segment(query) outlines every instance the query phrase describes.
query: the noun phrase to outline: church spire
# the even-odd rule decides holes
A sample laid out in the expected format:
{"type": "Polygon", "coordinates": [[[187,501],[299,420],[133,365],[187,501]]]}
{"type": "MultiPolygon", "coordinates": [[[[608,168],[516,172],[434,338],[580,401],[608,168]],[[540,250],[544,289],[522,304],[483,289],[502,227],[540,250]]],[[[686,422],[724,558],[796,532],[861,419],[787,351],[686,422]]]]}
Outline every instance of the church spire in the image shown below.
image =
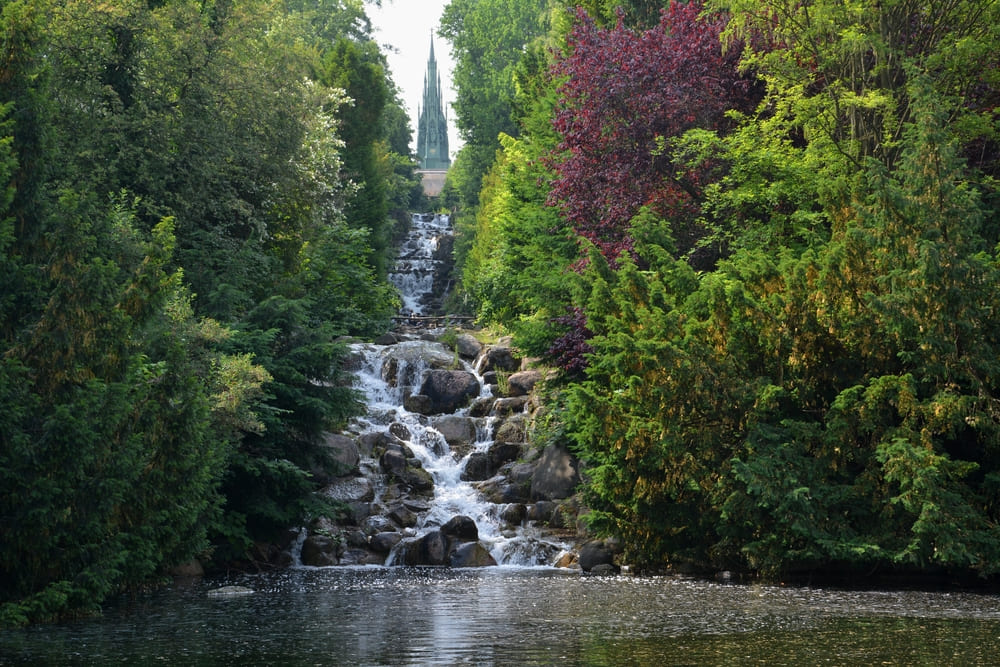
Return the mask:
{"type": "Polygon", "coordinates": [[[441,82],[434,53],[433,36],[430,43],[430,50],[424,82],[423,99],[418,114],[417,154],[421,168],[429,170],[446,170],[451,165],[448,151],[447,120],[443,110],[443,99],[441,82]]]}

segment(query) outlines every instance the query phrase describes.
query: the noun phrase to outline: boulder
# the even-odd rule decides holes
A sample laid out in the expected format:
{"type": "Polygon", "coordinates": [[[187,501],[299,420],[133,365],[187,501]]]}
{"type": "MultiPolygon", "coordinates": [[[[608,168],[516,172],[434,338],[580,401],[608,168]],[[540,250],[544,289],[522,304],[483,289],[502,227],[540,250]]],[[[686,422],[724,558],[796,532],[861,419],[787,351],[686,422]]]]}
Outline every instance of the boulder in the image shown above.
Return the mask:
{"type": "Polygon", "coordinates": [[[352,438],[345,435],[329,433],[322,433],[321,445],[334,462],[337,468],[337,474],[342,475],[356,472],[360,462],[360,450],[356,441],[352,438]]]}
{"type": "Polygon", "coordinates": [[[506,419],[497,427],[493,437],[495,441],[509,443],[522,443],[526,442],[527,436],[527,416],[522,413],[510,417],[506,419]]]}
{"type": "Polygon", "coordinates": [[[430,503],[424,500],[411,498],[404,498],[402,501],[403,506],[414,512],[420,513],[429,511],[431,507],[430,503]]]}
{"type": "Polygon", "coordinates": [[[389,509],[387,513],[388,518],[401,528],[412,527],[416,525],[418,517],[415,513],[407,508],[403,505],[396,505],[389,509]]]}
{"type": "Polygon", "coordinates": [[[368,535],[373,536],[382,532],[393,532],[395,528],[389,518],[381,514],[377,514],[369,517],[361,523],[361,527],[368,535]]]}
{"type": "Polygon", "coordinates": [[[497,562],[486,548],[479,541],[461,543],[453,547],[449,554],[449,560],[448,564],[452,567],[483,567],[496,566],[497,562]]]}
{"type": "Polygon", "coordinates": [[[477,482],[475,486],[487,502],[499,505],[511,503],[522,503],[528,501],[527,491],[525,487],[509,483],[507,479],[501,475],[498,474],[485,480],[477,482]]]}
{"type": "Polygon", "coordinates": [[[413,452],[405,441],[392,434],[391,430],[378,432],[371,443],[373,454],[379,456],[384,452],[391,449],[402,453],[407,457],[413,456],[413,452]]]}
{"type": "Polygon", "coordinates": [[[384,380],[392,386],[406,387],[415,385],[418,379],[417,375],[420,370],[425,368],[438,369],[446,369],[451,368],[454,362],[454,353],[441,343],[423,340],[403,342],[388,348],[385,357],[381,373],[384,380]]]}
{"type": "Polygon", "coordinates": [[[372,550],[378,553],[387,554],[401,541],[402,537],[398,532],[380,532],[373,536],[370,541],[369,545],[372,550]]]}
{"type": "Polygon", "coordinates": [[[452,450],[460,453],[467,452],[476,439],[476,427],[475,422],[472,418],[452,415],[447,415],[436,418],[431,421],[431,426],[439,432],[452,450]]]}
{"type": "Polygon", "coordinates": [[[522,444],[497,441],[488,449],[489,467],[491,474],[505,464],[516,460],[520,457],[523,448],[522,444]]]}
{"type": "Polygon", "coordinates": [[[489,416],[493,408],[494,399],[487,397],[488,398],[475,399],[469,409],[469,415],[474,418],[481,418],[489,416]]]}
{"type": "Polygon", "coordinates": [[[408,441],[412,439],[412,434],[408,426],[399,422],[393,422],[388,429],[389,433],[400,441],[408,441]]]}
{"type": "Polygon", "coordinates": [[[414,566],[421,565],[444,565],[448,562],[449,542],[446,536],[439,531],[431,531],[406,546],[404,561],[406,565],[414,566]]]}
{"type": "Polygon", "coordinates": [[[513,484],[520,485],[525,485],[530,491],[530,483],[534,474],[535,467],[535,463],[514,463],[503,471],[508,480],[513,484]]]}
{"type": "Polygon", "coordinates": [[[563,504],[557,506],[550,515],[548,522],[549,527],[555,529],[569,529],[575,524],[576,514],[576,509],[571,505],[563,504]]]}
{"type": "Polygon", "coordinates": [[[434,485],[433,478],[429,472],[423,468],[410,466],[404,471],[401,477],[401,481],[409,487],[411,491],[424,494],[428,493],[433,491],[434,485]]]}
{"type": "Polygon", "coordinates": [[[453,517],[440,528],[441,532],[446,535],[462,541],[474,541],[478,540],[478,527],[473,519],[464,515],[458,515],[453,517]]]}
{"type": "Polygon", "coordinates": [[[321,493],[326,497],[332,500],[348,503],[353,502],[371,502],[374,498],[374,490],[369,480],[365,477],[353,477],[336,479],[324,488],[321,493]]]}
{"type": "Polygon", "coordinates": [[[374,554],[366,549],[356,548],[349,548],[340,556],[339,565],[380,565],[384,564],[385,556],[374,554]]]}
{"type": "Polygon", "coordinates": [[[405,455],[402,451],[395,449],[387,449],[381,456],[379,460],[380,466],[383,472],[398,478],[402,478],[407,468],[407,459],[405,455]]]}
{"type": "Polygon", "coordinates": [[[518,396],[520,397],[502,398],[498,399],[493,403],[492,413],[499,417],[507,416],[513,414],[523,412],[526,405],[529,399],[527,396],[518,396]]]}
{"type": "Polygon", "coordinates": [[[519,526],[524,522],[526,515],[526,508],[524,504],[520,503],[512,503],[505,506],[501,512],[500,517],[505,523],[515,526],[519,526]]]}
{"type": "Polygon", "coordinates": [[[458,335],[455,342],[456,350],[461,357],[468,359],[474,359],[481,353],[483,346],[472,334],[463,333],[458,335]]]}
{"type": "Polygon", "coordinates": [[[501,371],[513,373],[520,369],[520,360],[515,354],[512,348],[502,344],[498,344],[485,347],[477,363],[477,367],[481,373],[485,371],[501,371]]]}
{"type": "Polygon", "coordinates": [[[306,538],[302,546],[301,555],[301,561],[304,565],[320,567],[330,566],[338,564],[338,550],[340,546],[339,542],[330,537],[325,535],[313,534],[306,538]]]}
{"type": "Polygon", "coordinates": [[[366,548],[368,545],[368,538],[363,531],[357,528],[345,531],[345,542],[348,547],[359,548],[366,548]]]}
{"type": "Polygon", "coordinates": [[[373,342],[376,345],[385,346],[397,344],[399,340],[397,336],[390,332],[382,334],[374,339],[373,342]]]}
{"type": "Polygon", "coordinates": [[[532,499],[551,500],[568,498],[574,491],[580,481],[577,459],[569,451],[564,444],[555,443],[546,446],[536,467],[530,490],[532,499]]]}
{"type": "Polygon", "coordinates": [[[362,370],[365,364],[365,355],[364,351],[351,349],[346,355],[342,363],[341,369],[346,372],[353,373],[362,370]]]}
{"type": "Polygon", "coordinates": [[[457,409],[466,405],[472,399],[479,395],[480,391],[479,381],[473,373],[467,371],[451,370],[430,370],[425,378],[418,393],[427,397],[431,400],[432,407],[430,414],[453,412],[457,409]]]}
{"type": "Polygon", "coordinates": [[[382,436],[382,434],[375,432],[370,432],[362,435],[357,438],[356,443],[359,449],[360,454],[365,457],[372,457],[376,445],[382,436]]]}
{"type": "Polygon", "coordinates": [[[542,375],[540,371],[536,370],[518,371],[509,376],[507,380],[508,390],[508,395],[513,397],[529,395],[535,386],[541,379],[542,375]]]}
{"type": "Polygon", "coordinates": [[[556,503],[549,501],[539,501],[527,507],[527,520],[544,523],[548,523],[557,507],[556,503]]]}
{"type": "Polygon", "coordinates": [[[420,394],[414,394],[404,398],[403,405],[407,411],[424,415],[430,415],[435,413],[435,408],[434,403],[430,397],[420,394]]]}
{"type": "Polygon", "coordinates": [[[614,551],[603,541],[594,541],[588,542],[581,547],[579,551],[578,560],[580,566],[583,571],[588,572],[592,571],[595,567],[602,565],[614,565],[614,551]]]}
{"type": "Polygon", "coordinates": [[[569,568],[578,566],[577,557],[576,555],[570,552],[563,552],[554,563],[554,567],[561,568],[569,568]]]}
{"type": "Polygon", "coordinates": [[[366,501],[351,501],[347,503],[347,512],[344,518],[344,521],[353,525],[360,525],[365,519],[371,515],[372,511],[371,503],[366,501]]]}
{"type": "Polygon", "coordinates": [[[508,485],[502,476],[498,475],[482,480],[469,480],[475,482],[473,485],[481,495],[485,501],[495,504],[502,504],[504,502],[504,495],[508,485]]]}
{"type": "Polygon", "coordinates": [[[473,452],[469,457],[463,470],[460,478],[465,481],[482,481],[490,478],[492,474],[490,467],[490,460],[488,452],[473,452]]]}

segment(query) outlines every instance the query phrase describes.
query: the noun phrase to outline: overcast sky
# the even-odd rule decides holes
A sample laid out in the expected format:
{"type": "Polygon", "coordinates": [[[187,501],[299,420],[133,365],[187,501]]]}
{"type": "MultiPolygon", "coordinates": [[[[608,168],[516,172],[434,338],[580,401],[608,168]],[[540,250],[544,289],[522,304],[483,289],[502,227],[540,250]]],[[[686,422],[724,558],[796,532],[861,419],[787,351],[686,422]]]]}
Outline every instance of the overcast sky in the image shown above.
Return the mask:
{"type": "Polygon", "coordinates": [[[436,34],[444,7],[448,4],[448,0],[382,0],[382,8],[366,4],[366,9],[375,29],[375,38],[386,53],[393,80],[400,87],[404,104],[410,116],[413,135],[413,149],[416,141],[417,111],[422,101],[424,77],[433,33],[435,55],[442,84],[442,90],[449,129],[449,150],[452,159],[460,145],[450,104],[454,97],[451,81],[452,62],[450,52],[450,45],[436,34]]]}

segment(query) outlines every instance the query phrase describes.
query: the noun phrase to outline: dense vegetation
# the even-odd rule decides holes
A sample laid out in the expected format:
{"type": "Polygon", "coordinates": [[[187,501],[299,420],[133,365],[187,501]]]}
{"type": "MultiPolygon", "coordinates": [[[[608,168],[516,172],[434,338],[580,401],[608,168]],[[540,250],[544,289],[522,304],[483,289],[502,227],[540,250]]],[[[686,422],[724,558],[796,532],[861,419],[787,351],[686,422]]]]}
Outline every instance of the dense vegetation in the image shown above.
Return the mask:
{"type": "Polygon", "coordinates": [[[323,457],[319,436],[355,411],[354,395],[340,381],[344,335],[365,336],[384,330],[396,302],[383,274],[400,219],[419,202],[408,124],[359,0],[209,0],[5,0],[0,3],[0,536],[0,622],[15,623],[91,607],[116,589],[140,585],[196,555],[219,562],[247,557],[254,540],[267,539],[315,509],[309,470],[323,457]]]}
{"type": "MultiPolygon", "coordinates": [[[[564,439],[585,462],[590,525],[597,533],[621,537],[631,562],[654,566],[684,563],[776,574],[806,570],[938,572],[991,576],[1000,568],[1000,263],[1000,114],[1000,3],[990,0],[852,2],[585,0],[451,0],[441,25],[456,58],[456,111],[464,145],[449,175],[445,203],[457,212],[463,302],[483,321],[508,327],[526,353],[545,357],[561,368],[544,437],[564,439]]],[[[382,331],[396,303],[384,273],[406,211],[420,205],[406,119],[359,0],[121,0],[0,0],[0,623],[19,623],[91,607],[115,591],[142,585],[194,556],[220,563],[248,557],[254,546],[312,513],[337,511],[316,501],[310,472],[323,462],[322,435],[357,410],[342,380],[343,338],[382,331]]]]}
{"type": "MultiPolygon", "coordinates": [[[[507,326],[527,353],[546,356],[565,370],[559,384],[550,387],[556,414],[546,435],[569,441],[587,465],[585,488],[593,530],[622,538],[630,561],[652,566],[684,563],[773,574],[810,571],[996,574],[1000,566],[1000,264],[1000,135],[1000,2],[964,0],[949,3],[712,0],[707,4],[633,0],[544,3],[548,33],[526,28],[510,47],[507,103],[517,129],[499,134],[499,149],[461,226],[463,292],[482,321],[507,326]]],[[[486,126],[496,113],[471,106],[457,108],[463,127],[486,126]]],[[[485,44],[462,42],[455,55],[485,53],[485,44]]],[[[496,22],[480,34],[497,34],[507,15],[482,11],[496,22]]],[[[451,11],[471,13],[464,3],[452,2],[451,11]]],[[[482,0],[478,8],[512,4],[482,0]]]]}

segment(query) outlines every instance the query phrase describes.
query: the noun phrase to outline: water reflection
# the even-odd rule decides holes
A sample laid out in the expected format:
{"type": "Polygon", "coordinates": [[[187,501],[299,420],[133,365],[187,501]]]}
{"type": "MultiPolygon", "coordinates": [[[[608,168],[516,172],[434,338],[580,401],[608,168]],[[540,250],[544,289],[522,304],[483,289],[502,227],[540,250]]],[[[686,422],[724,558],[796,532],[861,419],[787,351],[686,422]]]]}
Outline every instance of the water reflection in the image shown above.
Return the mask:
{"type": "Polygon", "coordinates": [[[1000,599],[967,593],[863,592],[725,585],[672,577],[598,578],[546,569],[411,570],[400,568],[291,569],[282,573],[193,583],[113,605],[100,618],[0,634],[0,664],[106,664],[111,663],[337,665],[655,665],[707,664],[830,665],[885,664],[912,665],[991,664],[1000,653],[1000,599]],[[208,589],[227,584],[250,586],[254,595],[210,599],[208,589]]]}

